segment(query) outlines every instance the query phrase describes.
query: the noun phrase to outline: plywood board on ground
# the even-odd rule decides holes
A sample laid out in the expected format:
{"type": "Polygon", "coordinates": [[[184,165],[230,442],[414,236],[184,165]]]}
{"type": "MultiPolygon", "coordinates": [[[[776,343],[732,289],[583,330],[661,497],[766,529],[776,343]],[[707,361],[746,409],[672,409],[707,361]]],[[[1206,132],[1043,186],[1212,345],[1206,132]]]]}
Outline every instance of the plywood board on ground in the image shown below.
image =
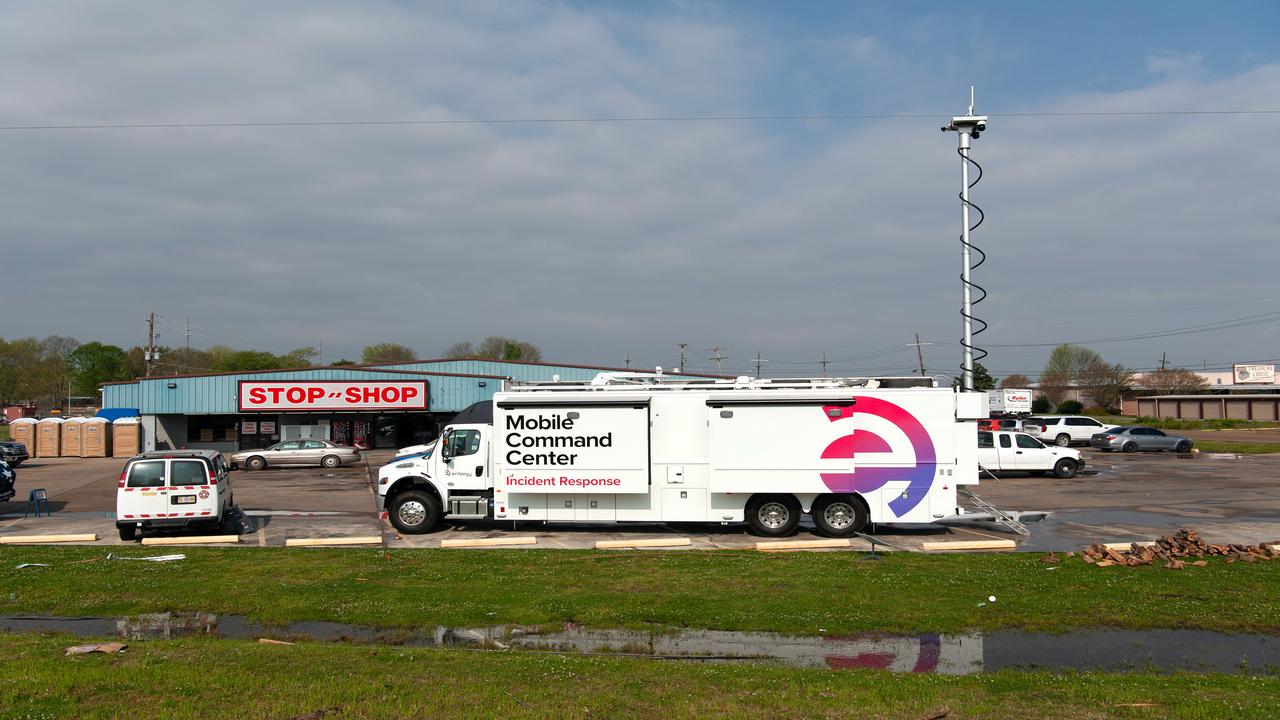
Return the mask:
{"type": "Polygon", "coordinates": [[[75,542],[95,542],[98,538],[97,534],[50,534],[46,535],[24,535],[6,536],[0,537],[0,544],[33,544],[75,542]]]}
{"type": "Polygon", "coordinates": [[[925,542],[921,544],[921,549],[925,551],[938,550],[992,550],[1015,549],[1017,544],[1012,540],[984,540],[982,541],[953,541],[925,542]]]}
{"type": "Polygon", "coordinates": [[[303,538],[295,538],[287,539],[285,543],[286,547],[312,547],[335,546],[368,545],[382,544],[382,538],[378,536],[365,536],[362,537],[303,538]]]}
{"type": "Polygon", "coordinates": [[[214,536],[170,537],[146,537],[141,540],[141,545],[177,545],[220,544],[239,543],[240,535],[219,535],[214,536]]]}
{"type": "Polygon", "coordinates": [[[440,547],[445,548],[497,547],[511,545],[529,545],[536,544],[536,537],[530,536],[520,536],[518,537],[502,537],[467,539],[450,539],[441,541],[440,547]]]}
{"type": "Polygon", "coordinates": [[[610,540],[596,541],[595,549],[627,549],[677,547],[689,546],[693,543],[690,538],[663,538],[659,539],[610,540]]]}
{"type": "Polygon", "coordinates": [[[851,546],[850,539],[832,539],[756,542],[755,550],[770,552],[789,551],[815,549],[846,548],[851,546]]]}

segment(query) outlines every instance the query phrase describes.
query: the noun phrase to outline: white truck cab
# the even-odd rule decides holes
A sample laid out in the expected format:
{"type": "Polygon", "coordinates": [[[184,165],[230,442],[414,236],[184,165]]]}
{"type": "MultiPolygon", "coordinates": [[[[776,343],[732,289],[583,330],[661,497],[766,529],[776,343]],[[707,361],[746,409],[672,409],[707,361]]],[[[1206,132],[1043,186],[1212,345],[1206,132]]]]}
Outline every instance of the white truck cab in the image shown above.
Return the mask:
{"type": "Polygon", "coordinates": [[[873,523],[927,523],[957,514],[957,486],[979,482],[974,419],[986,416],[986,395],[936,387],[930,378],[855,378],[686,380],[636,373],[603,373],[592,381],[515,384],[496,394],[484,413],[470,408],[444,430],[434,449],[405,453],[378,470],[377,502],[400,533],[428,532],[443,519],[534,521],[557,523],[674,522],[747,522],[755,534],[780,537],[793,532],[806,512],[823,534],[847,538],[873,523]]]}
{"type": "Polygon", "coordinates": [[[1084,464],[1080,451],[1071,448],[1047,445],[1026,433],[1003,431],[978,431],[978,462],[983,469],[993,472],[1027,472],[1033,474],[1052,472],[1059,478],[1072,478],[1084,464]]]}
{"type": "Polygon", "coordinates": [[[234,506],[228,466],[219,452],[210,450],[147,451],[128,460],[119,478],[116,507],[116,524],[121,540],[134,540],[143,529],[196,527],[217,528],[225,522],[234,506]]]}

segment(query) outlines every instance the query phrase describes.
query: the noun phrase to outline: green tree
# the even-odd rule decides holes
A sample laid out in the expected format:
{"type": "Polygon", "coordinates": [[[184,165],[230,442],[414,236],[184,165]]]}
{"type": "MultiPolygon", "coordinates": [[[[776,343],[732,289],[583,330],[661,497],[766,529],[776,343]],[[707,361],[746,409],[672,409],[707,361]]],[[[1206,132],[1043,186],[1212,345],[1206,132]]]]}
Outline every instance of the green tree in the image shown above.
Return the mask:
{"type": "Polygon", "coordinates": [[[313,365],[319,356],[319,351],[317,347],[313,346],[309,346],[289,351],[289,352],[279,356],[280,367],[290,368],[297,367],[308,367],[313,365]]]}
{"type": "Polygon", "coordinates": [[[1058,404],[1065,396],[1068,389],[1081,386],[1086,372],[1090,367],[1102,362],[1101,356],[1090,348],[1069,344],[1063,344],[1054,348],[1041,375],[1038,393],[1046,398],[1054,405],[1058,404]]]}
{"type": "MultiPolygon", "coordinates": [[[[973,376],[974,390],[979,391],[987,391],[996,388],[996,382],[982,363],[975,363],[973,376]]],[[[962,387],[963,375],[953,377],[953,387],[962,387]]]]}
{"type": "Polygon", "coordinates": [[[403,362],[410,362],[416,359],[416,351],[404,345],[392,342],[384,342],[365,347],[362,351],[361,362],[367,364],[372,364],[376,363],[383,364],[403,362]]]}
{"type": "Polygon", "coordinates": [[[68,358],[72,374],[72,387],[75,394],[83,396],[96,395],[103,383],[113,381],[128,379],[127,356],[124,350],[117,346],[104,344],[98,341],[92,341],[76,348],[69,353],[68,358]]]}
{"type": "Polygon", "coordinates": [[[234,351],[215,360],[213,370],[217,372],[246,371],[268,370],[282,368],[280,358],[269,352],[252,350],[234,351]]]}

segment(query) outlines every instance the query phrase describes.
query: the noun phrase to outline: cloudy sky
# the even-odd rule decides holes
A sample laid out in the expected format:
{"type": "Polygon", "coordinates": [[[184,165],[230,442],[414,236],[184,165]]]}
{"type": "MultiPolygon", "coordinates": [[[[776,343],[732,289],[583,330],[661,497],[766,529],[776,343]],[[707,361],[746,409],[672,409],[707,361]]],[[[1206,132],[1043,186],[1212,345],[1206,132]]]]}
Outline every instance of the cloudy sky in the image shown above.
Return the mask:
{"type": "Polygon", "coordinates": [[[992,324],[981,337],[996,373],[1041,369],[1051,343],[1161,335],[1091,344],[1108,359],[1147,369],[1161,361],[1196,367],[1280,358],[1280,154],[1275,147],[1280,114],[1096,115],[1164,111],[1280,110],[1280,6],[1273,3],[1013,3],[975,8],[937,3],[609,2],[341,2],[93,3],[44,0],[0,5],[0,231],[5,252],[1,337],[60,334],[130,346],[144,341],[147,312],[163,314],[161,343],[181,344],[188,316],[195,346],[223,343],[277,351],[322,344],[324,361],[357,356],[365,344],[392,339],[434,357],[455,341],[502,333],[533,341],[554,361],[673,366],[678,342],[688,342],[692,367],[713,368],[708,347],[724,347],[725,370],[747,371],[758,352],[773,374],[816,373],[824,351],[840,371],[898,371],[914,367],[917,331],[931,372],[954,373],[959,363],[959,169],[954,136],[937,128],[966,107],[971,82],[991,125],[974,150],[988,173],[972,196],[989,217],[973,238],[991,257],[974,275],[992,294],[976,313],[992,324]],[[46,126],[871,115],[922,117],[77,129],[13,129],[46,126]]]}

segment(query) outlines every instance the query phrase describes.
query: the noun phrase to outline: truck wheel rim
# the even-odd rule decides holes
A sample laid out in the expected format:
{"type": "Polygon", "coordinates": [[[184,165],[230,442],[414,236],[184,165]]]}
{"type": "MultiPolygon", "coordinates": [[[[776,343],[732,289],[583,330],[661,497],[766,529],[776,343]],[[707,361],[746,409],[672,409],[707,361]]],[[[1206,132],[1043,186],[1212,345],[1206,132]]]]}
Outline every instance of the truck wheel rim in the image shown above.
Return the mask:
{"type": "Polygon", "coordinates": [[[762,525],[771,529],[775,529],[783,527],[788,523],[790,513],[786,506],[781,503],[775,502],[770,502],[763,505],[758,512],[758,518],[762,525]]]}
{"type": "Polygon", "coordinates": [[[823,518],[825,523],[830,527],[834,529],[843,530],[848,528],[853,524],[854,516],[854,510],[852,506],[846,503],[837,502],[827,506],[823,512],[823,518]]]}
{"type": "Polygon", "coordinates": [[[426,510],[423,504],[417,501],[407,501],[400,506],[397,512],[401,521],[407,525],[416,525],[420,524],[425,520],[426,514],[426,510]]]}

